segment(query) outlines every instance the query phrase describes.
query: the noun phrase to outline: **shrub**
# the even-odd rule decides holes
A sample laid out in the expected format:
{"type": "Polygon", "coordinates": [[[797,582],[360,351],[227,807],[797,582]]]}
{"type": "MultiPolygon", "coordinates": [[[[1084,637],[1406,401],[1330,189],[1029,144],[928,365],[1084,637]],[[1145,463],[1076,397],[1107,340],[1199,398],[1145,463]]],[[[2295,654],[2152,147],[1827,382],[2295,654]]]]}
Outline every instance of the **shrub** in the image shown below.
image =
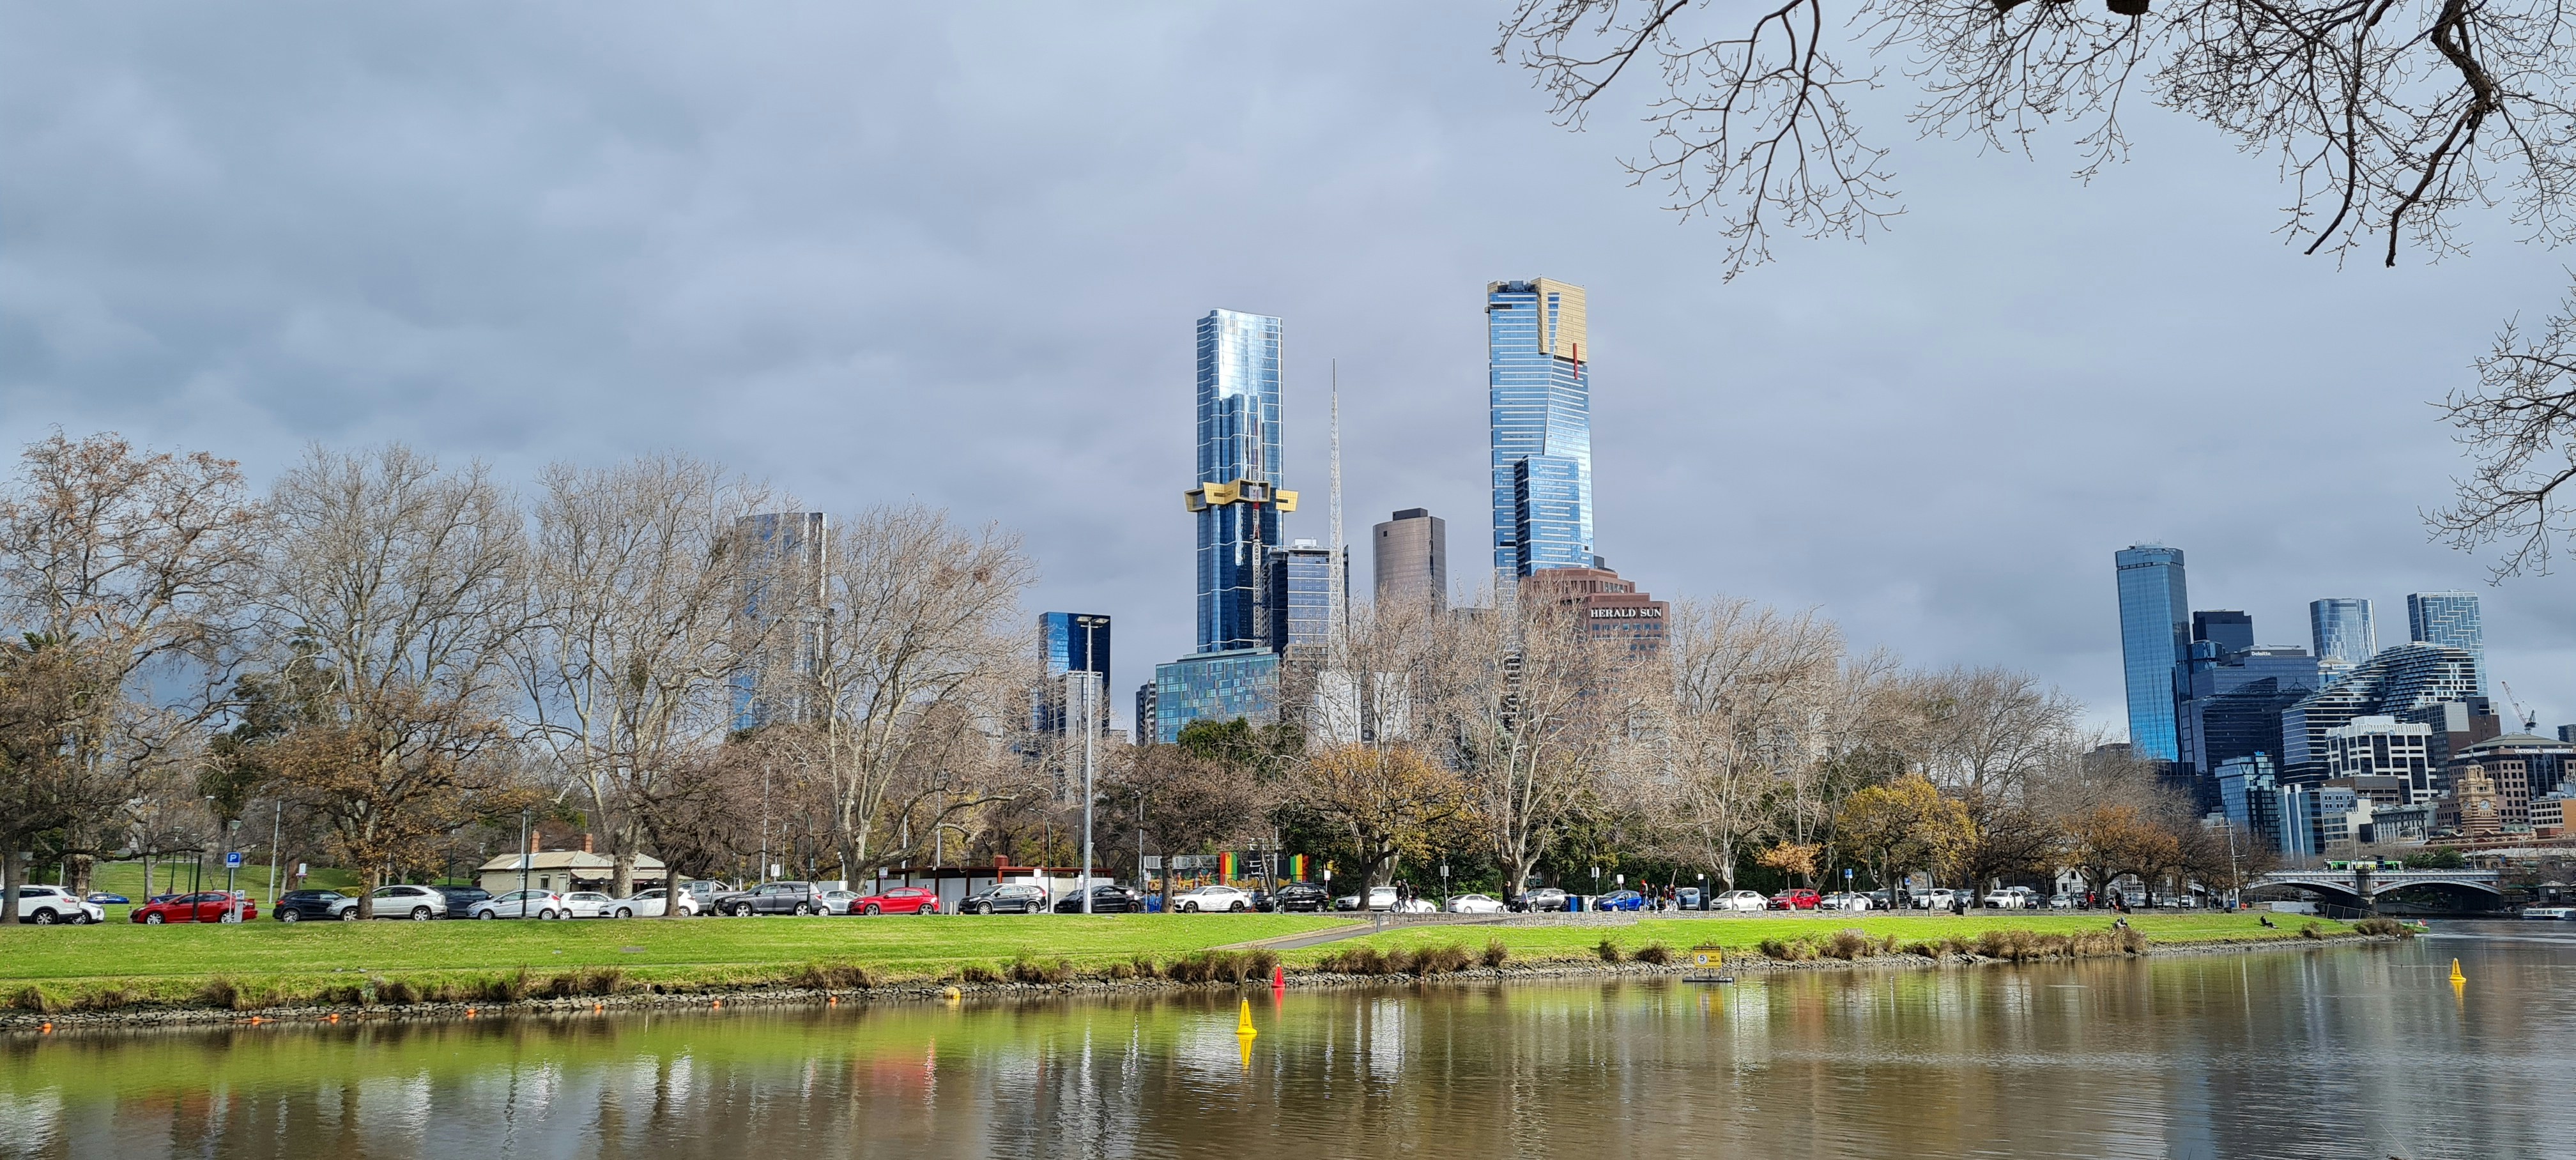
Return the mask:
{"type": "Polygon", "coordinates": [[[1785,962],[1802,962],[1814,959],[1815,949],[1812,943],[1803,939],[1773,939],[1762,940],[1758,948],[1766,957],[1785,962]]]}
{"type": "MultiPolygon", "coordinates": [[[[579,969],[553,976],[535,991],[545,997],[559,999],[616,994],[625,988],[622,968],[608,967],[579,969]]],[[[809,966],[806,970],[809,976],[816,969],[809,966]]],[[[823,985],[809,982],[813,986],[823,985]]]]}
{"type": "Polygon", "coordinates": [[[1463,945],[1453,943],[1445,946],[1421,949],[1413,953],[1410,973],[1420,976],[1457,972],[1463,970],[1473,961],[1463,945]]]}
{"type": "Polygon", "coordinates": [[[1023,955],[1014,960],[1009,969],[1009,977],[1013,982],[1039,984],[1061,984],[1071,977],[1072,969],[1069,961],[1061,957],[1050,962],[1035,960],[1023,955]]]}
{"type": "Polygon", "coordinates": [[[1243,957],[1247,976],[1254,981],[1269,981],[1281,964],[1280,957],[1275,951],[1265,948],[1249,952],[1243,957]]]}
{"type": "Polygon", "coordinates": [[[1102,978],[1113,981],[1123,981],[1135,978],[1136,968],[1132,963],[1113,962],[1106,965],[1100,972],[1102,978]]]}
{"type": "Polygon", "coordinates": [[[488,977],[468,986],[467,997],[474,1000],[495,1003],[514,1002],[526,996],[530,990],[527,970],[523,968],[516,972],[488,977]]]}
{"type": "Polygon", "coordinates": [[[2118,932],[2119,949],[2130,956],[2144,953],[2148,946],[2148,939],[2143,933],[2133,928],[2121,928],[2118,932]]]}
{"type": "MultiPolygon", "coordinates": [[[[78,996],[72,1005],[75,1009],[90,1010],[113,1010],[137,1005],[143,1002],[143,996],[139,993],[120,986],[78,996]]],[[[25,1010],[26,991],[22,991],[13,1005],[25,1010]]],[[[36,991],[31,986],[27,991],[36,991]]]]}
{"type": "Polygon", "coordinates": [[[1904,948],[1905,953],[1930,958],[1941,958],[1945,949],[1939,943],[1927,941],[1916,941],[1907,944],[1904,948]]]}
{"type": "Polygon", "coordinates": [[[1132,959],[1131,967],[1135,977],[1146,979],[1158,978],[1161,974],[1160,968],[1152,956],[1139,954],[1132,959]]]}
{"type": "Polygon", "coordinates": [[[1668,965],[1673,959],[1673,951],[1662,942],[1652,942],[1635,952],[1634,958],[1638,962],[1657,966],[1668,965]]]}
{"type": "Polygon", "coordinates": [[[1599,942],[1595,949],[1602,962],[1614,964],[1621,962],[1624,956],[1620,947],[1612,940],[1606,937],[1599,942]]]}
{"type": "Polygon", "coordinates": [[[227,976],[215,975],[202,985],[197,996],[200,1003],[206,1006],[222,1010],[242,1010],[245,995],[227,976]]]}
{"type": "Polygon", "coordinates": [[[1484,966],[1494,969],[1500,969],[1510,957],[1510,951],[1500,939],[1489,939],[1481,955],[1481,960],[1484,966]]]}
{"type": "Polygon", "coordinates": [[[2314,940],[2320,940],[2326,937],[2323,927],[2315,921],[2310,921],[2302,926],[2300,933],[2303,938],[2314,940]]]}
{"type": "Polygon", "coordinates": [[[1230,981],[1239,984],[1250,976],[1251,964],[1250,958],[1241,952],[1221,951],[1205,951],[1166,964],[1162,974],[1176,982],[1195,983],[1230,981]]]}
{"type": "Polygon", "coordinates": [[[962,982],[973,984],[987,984],[998,983],[1003,980],[1002,974],[989,965],[981,964],[967,964],[961,969],[960,978],[962,982]]]}
{"type": "Polygon", "coordinates": [[[1849,961],[1870,956],[1876,949],[1876,943],[1867,935],[1858,929],[1844,929],[1833,934],[1819,949],[1826,956],[1845,961],[1849,961]]]}
{"type": "Polygon", "coordinates": [[[861,965],[841,963],[817,963],[806,965],[793,980],[797,985],[808,989],[825,990],[864,989],[875,986],[877,982],[869,970],[861,965]]]}
{"type": "Polygon", "coordinates": [[[1331,953],[1324,957],[1319,964],[1325,971],[1349,975],[1372,976],[1388,974],[1393,965],[1388,955],[1372,946],[1357,946],[1331,953]]]}
{"type": "Polygon", "coordinates": [[[50,1014],[54,1012],[55,1006],[50,998],[38,987],[30,985],[21,989],[11,997],[9,1005],[13,1009],[38,1014],[50,1014]]]}
{"type": "Polygon", "coordinates": [[[2357,933],[2379,937],[2413,938],[2417,934],[2413,927],[2389,918],[2373,916],[2355,923],[2353,928],[2357,933]]]}

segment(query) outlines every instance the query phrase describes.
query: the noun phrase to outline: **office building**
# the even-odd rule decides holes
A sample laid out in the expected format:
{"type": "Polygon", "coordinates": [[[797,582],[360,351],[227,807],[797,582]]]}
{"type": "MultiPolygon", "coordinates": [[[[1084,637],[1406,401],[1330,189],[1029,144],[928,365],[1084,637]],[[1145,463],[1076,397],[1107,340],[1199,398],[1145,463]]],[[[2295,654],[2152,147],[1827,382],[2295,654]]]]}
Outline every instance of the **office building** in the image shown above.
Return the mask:
{"type": "Polygon", "coordinates": [[[2393,714],[2398,720],[2425,725],[2431,729],[2427,753],[2429,763],[2438,774],[2456,754],[2479,742],[2494,739],[2502,735],[2502,722],[2486,697],[2468,697],[2440,702],[2393,714]]]}
{"type": "Polygon", "coordinates": [[[1611,645],[1638,659],[1660,655],[1667,640],[1669,604],[1637,590],[1636,584],[1605,568],[1555,568],[1534,573],[1522,581],[1522,600],[1556,602],[1580,608],[1590,639],[1611,645]]]}
{"type": "Polygon", "coordinates": [[[1270,572],[1271,594],[1266,602],[1272,622],[1267,635],[1274,649],[1291,659],[1321,661],[1327,657],[1331,644],[1332,616],[1336,606],[1334,587],[1346,582],[1345,569],[1330,550],[1307,538],[1274,552],[1270,572]]]}
{"type": "Polygon", "coordinates": [[[2357,716],[2344,725],[2325,730],[2324,774],[2329,785],[2339,782],[2359,787],[2364,779],[2396,779],[2405,788],[2402,800],[2390,803],[2409,805],[2433,800],[2437,792],[2433,767],[2426,756],[2431,729],[2424,724],[2401,722],[2389,715],[2357,716]]]}
{"type": "Polygon", "coordinates": [[[734,729],[747,731],[773,722],[805,719],[816,691],[809,682],[821,660],[821,614],[828,602],[828,525],[824,512],[767,513],[737,518],[734,531],[754,564],[743,581],[738,603],[747,621],[763,627],[761,651],[732,679],[734,729]]]}
{"type": "Polygon", "coordinates": [[[2193,642],[2210,644],[2225,651],[2243,651],[2255,648],[2252,621],[2249,614],[2236,610],[2194,611],[2191,616],[2193,642]]]}
{"type": "Polygon", "coordinates": [[[2222,809],[2229,821],[2275,851],[2283,850],[2283,802],[2273,763],[2267,754],[2256,754],[2230,759],[2220,765],[2215,774],[2222,809]]]}
{"type": "Polygon", "coordinates": [[[2455,779],[2460,771],[2472,765],[2481,767],[2492,785],[2499,811],[2499,822],[2509,828],[2527,828],[2530,824],[2529,803],[2533,799],[2576,788],[2570,777],[2576,773],[2576,745],[2517,731],[2465,747],[2443,767],[2447,780],[2455,779]]]}
{"type": "Polygon", "coordinates": [[[2476,657],[2479,673],[2479,693],[2486,693],[2486,667],[2479,597],[2473,592],[2410,593],[2406,599],[2410,641],[2458,647],[2476,657]]]}
{"type": "Polygon", "coordinates": [[[1488,285],[1489,394],[1493,555],[1499,598],[1508,598],[1516,579],[1542,569],[1595,567],[1585,293],[1583,288],[1547,279],[1494,282],[1488,285]]]}
{"type": "Polygon", "coordinates": [[[1157,740],[1156,682],[1149,680],[1140,684],[1135,694],[1133,730],[1139,744],[1151,744],[1157,740]]]}
{"type": "Polygon", "coordinates": [[[1176,741],[1182,728],[1194,721],[1227,721],[1240,718],[1254,724],[1275,723],[1278,700],[1279,654],[1264,647],[1201,653],[1157,666],[1152,699],[1154,740],[1165,744],[1176,741]]]}
{"type": "Polygon", "coordinates": [[[2315,782],[2326,776],[2327,731],[2347,725],[2359,716],[2401,716],[2447,701],[2461,701],[2476,696],[2476,660],[2464,650],[2441,645],[2413,644],[2386,649],[2283,712],[2282,778],[2288,782],[2315,782]]]}
{"type": "Polygon", "coordinates": [[[2328,681],[2371,659],[2378,652],[2370,600],[2358,598],[2327,598],[2310,602],[2312,648],[2328,681]]]}
{"type": "Polygon", "coordinates": [[[2130,740],[2138,756],[2170,764],[2181,757],[2174,676],[2188,656],[2190,623],[2182,551],[2161,545],[2135,545],[2114,553],[2130,740]]]}
{"type": "Polygon", "coordinates": [[[1279,541],[1280,514],[1295,510],[1296,492],[1279,489],[1281,324],[1277,318],[1219,309],[1211,312],[1197,323],[1196,485],[1185,493],[1184,503],[1196,520],[1197,584],[1197,652],[1205,653],[1269,647],[1266,568],[1279,541]]]}
{"type": "Polygon", "coordinates": [[[1038,617],[1043,675],[1034,699],[1032,726],[1039,733],[1065,736],[1074,733],[1080,720],[1077,710],[1090,705],[1096,730],[1107,728],[1107,700],[1111,671],[1111,616],[1049,611],[1038,617]]]}
{"type": "MultiPolygon", "coordinates": [[[[2192,639],[2187,660],[2174,679],[2179,761],[2200,778],[2208,778],[2228,759],[2257,753],[2282,754],[2281,712],[2321,686],[2316,660],[2306,650],[2290,646],[2256,646],[2251,617],[2239,611],[2197,611],[2192,614],[2192,639]]],[[[2197,789],[2205,794],[2208,785],[2204,780],[2197,789]]]]}
{"type": "Polygon", "coordinates": [[[1374,599],[1379,606],[1421,606],[1435,612],[1445,610],[1448,588],[1446,565],[1445,521],[1418,507],[1394,512],[1389,520],[1373,527],[1374,599]]]}

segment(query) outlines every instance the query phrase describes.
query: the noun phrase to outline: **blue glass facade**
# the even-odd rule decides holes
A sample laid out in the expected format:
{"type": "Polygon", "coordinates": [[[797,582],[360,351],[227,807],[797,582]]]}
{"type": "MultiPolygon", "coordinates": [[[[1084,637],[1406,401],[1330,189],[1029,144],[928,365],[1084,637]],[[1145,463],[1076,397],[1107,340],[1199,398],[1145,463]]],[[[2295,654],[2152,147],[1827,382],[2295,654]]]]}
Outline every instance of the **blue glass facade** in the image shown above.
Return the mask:
{"type": "MultiPolygon", "coordinates": [[[[766,513],[737,519],[734,530],[758,564],[748,571],[739,602],[745,619],[760,624],[782,614],[793,615],[799,602],[822,600],[829,534],[824,512],[766,513]],[[790,585],[804,591],[784,591],[790,585]]],[[[799,718],[803,699],[793,675],[810,671],[819,660],[820,638],[810,623],[777,635],[766,650],[732,679],[734,729],[750,730],[774,720],[799,718]]]]}
{"type": "Polygon", "coordinates": [[[1494,564],[1498,577],[1526,576],[1537,569],[1596,566],[1594,546],[1585,297],[1582,288],[1546,279],[1490,283],[1488,289],[1489,375],[1494,564]]]}
{"type": "Polygon", "coordinates": [[[1272,619],[1271,638],[1281,653],[1297,652],[1316,653],[1329,647],[1334,586],[1340,577],[1330,549],[1317,546],[1310,540],[1302,540],[1273,554],[1272,595],[1268,603],[1272,619]]]}
{"type": "Polygon", "coordinates": [[[2377,652],[2371,600],[2358,598],[2330,598],[2313,601],[2310,605],[2313,649],[2323,669],[2329,673],[2341,672],[2369,661],[2377,652]]]}
{"type": "Polygon", "coordinates": [[[2450,646],[2470,653],[2476,659],[2478,670],[2478,692],[2486,694],[2487,675],[2484,657],[2481,613],[2478,595],[2469,592],[2411,593],[2407,598],[2410,641],[2450,646]]]}
{"type": "Polygon", "coordinates": [[[1041,651],[1045,674],[1033,703],[1032,724],[1038,731],[1062,734],[1070,730],[1073,718],[1068,708],[1088,700],[1096,705],[1104,700],[1110,676],[1112,619],[1108,615],[1047,612],[1039,616],[1041,651]]]}
{"type": "Polygon", "coordinates": [[[1276,703],[1279,655],[1267,649],[1243,649],[1199,654],[1157,666],[1152,698],[1154,739],[1162,744],[1175,742],[1181,729],[1192,721],[1245,719],[1261,725],[1272,721],[1276,703]]]}
{"type": "Polygon", "coordinates": [[[2188,656],[2190,626],[2183,551],[2159,545],[2135,545],[2114,553],[2129,728],[2133,751],[2146,758],[2171,762],[2180,756],[2175,679],[2188,656]]]}
{"type": "Polygon", "coordinates": [[[1266,557],[1278,543],[1280,506],[1269,493],[1279,483],[1281,324],[1278,318],[1218,309],[1199,320],[1197,331],[1197,482],[1202,485],[1259,484],[1238,500],[1192,504],[1197,525],[1197,651],[1204,653],[1266,646],[1266,557]]]}

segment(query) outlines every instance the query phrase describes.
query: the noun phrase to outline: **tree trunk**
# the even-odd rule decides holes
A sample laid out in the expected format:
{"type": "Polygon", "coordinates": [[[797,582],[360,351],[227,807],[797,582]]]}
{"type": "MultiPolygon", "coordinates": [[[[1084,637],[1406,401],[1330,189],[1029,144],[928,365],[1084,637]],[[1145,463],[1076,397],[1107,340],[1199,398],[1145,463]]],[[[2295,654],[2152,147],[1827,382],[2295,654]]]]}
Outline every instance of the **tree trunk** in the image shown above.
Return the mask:
{"type": "Polygon", "coordinates": [[[385,884],[386,872],[381,866],[371,865],[364,870],[357,910],[359,919],[368,920],[374,918],[375,890],[385,884]]]}
{"type": "Polygon", "coordinates": [[[634,892],[634,872],[636,863],[635,840],[631,833],[618,835],[620,849],[614,854],[612,885],[612,897],[621,898],[631,897],[634,892]]]}
{"type": "Polygon", "coordinates": [[[68,858],[70,874],[65,884],[76,896],[85,897],[92,891],[93,871],[98,858],[93,853],[75,853],[68,858]]]}
{"type": "Polygon", "coordinates": [[[24,856],[11,842],[7,848],[0,848],[0,924],[16,924],[20,922],[19,909],[17,902],[18,890],[24,877],[21,870],[24,856]]]}

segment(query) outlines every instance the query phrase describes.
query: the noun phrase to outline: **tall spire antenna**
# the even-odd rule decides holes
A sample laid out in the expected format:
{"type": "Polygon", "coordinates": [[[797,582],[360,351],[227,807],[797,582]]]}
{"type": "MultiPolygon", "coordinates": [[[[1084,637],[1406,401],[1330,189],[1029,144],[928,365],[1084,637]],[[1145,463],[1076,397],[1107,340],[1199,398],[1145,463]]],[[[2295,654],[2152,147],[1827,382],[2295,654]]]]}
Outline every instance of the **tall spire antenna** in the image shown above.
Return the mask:
{"type": "Polygon", "coordinates": [[[1328,582],[1330,631],[1337,636],[1342,632],[1347,612],[1348,565],[1344,540],[1338,398],[1338,358],[1330,362],[1330,487],[1329,506],[1331,562],[1337,573],[1328,582]]]}

